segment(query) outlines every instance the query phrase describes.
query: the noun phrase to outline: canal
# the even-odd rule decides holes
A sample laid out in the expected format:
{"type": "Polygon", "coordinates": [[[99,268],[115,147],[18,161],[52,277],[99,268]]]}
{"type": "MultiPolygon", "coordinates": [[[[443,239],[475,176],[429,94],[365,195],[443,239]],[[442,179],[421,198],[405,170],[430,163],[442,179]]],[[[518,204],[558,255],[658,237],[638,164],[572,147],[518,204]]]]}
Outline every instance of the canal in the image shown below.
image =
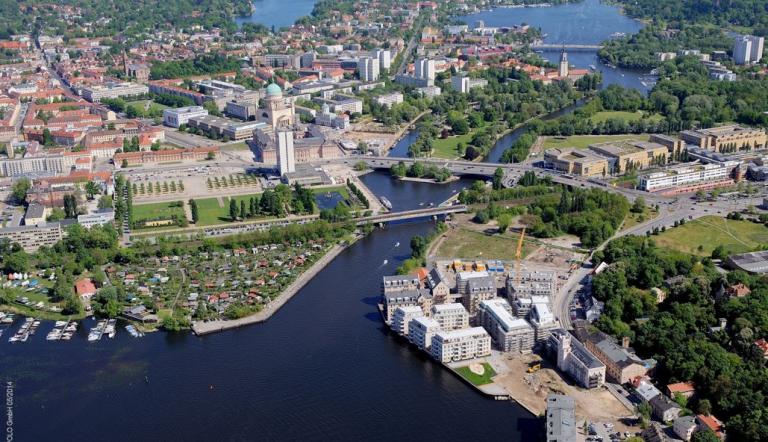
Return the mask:
{"type": "MultiPolygon", "coordinates": [[[[154,333],[134,340],[121,327],[115,339],[89,343],[85,339],[92,322],[86,321],[73,341],[48,342],[43,338],[53,324],[47,323],[26,343],[10,345],[6,334],[0,342],[0,373],[4,382],[13,382],[13,427],[16,440],[309,440],[390,440],[399,439],[484,440],[501,438],[512,441],[538,440],[542,423],[513,403],[490,401],[393,335],[383,326],[377,310],[381,277],[392,273],[409,255],[408,243],[413,235],[426,235],[433,227],[430,222],[396,224],[377,231],[348,248],[266,323],[203,337],[182,333],[154,333]]],[[[576,27],[570,35],[565,30],[584,21],[599,20],[599,40],[614,32],[634,32],[640,25],[621,16],[615,8],[590,0],[583,3],[537,10],[521,9],[484,12],[466,19],[482,19],[490,26],[525,22],[542,27],[552,41],[569,38],[581,43],[584,30],[576,27]],[[575,10],[586,17],[572,21],[575,10]]],[[[408,210],[443,201],[472,182],[464,179],[444,185],[392,181],[386,173],[374,172],[361,178],[374,193],[388,197],[395,210],[408,210]]],[[[259,0],[251,20],[280,27],[311,11],[312,0],[277,1],[259,0]]],[[[501,138],[491,157],[492,162],[520,132],[501,138]]],[[[569,56],[576,66],[589,65],[589,54],[569,56]]],[[[618,76],[606,77],[606,81],[627,81],[627,73],[617,70],[618,76]]],[[[398,148],[404,150],[417,134],[409,134],[398,148]]]]}

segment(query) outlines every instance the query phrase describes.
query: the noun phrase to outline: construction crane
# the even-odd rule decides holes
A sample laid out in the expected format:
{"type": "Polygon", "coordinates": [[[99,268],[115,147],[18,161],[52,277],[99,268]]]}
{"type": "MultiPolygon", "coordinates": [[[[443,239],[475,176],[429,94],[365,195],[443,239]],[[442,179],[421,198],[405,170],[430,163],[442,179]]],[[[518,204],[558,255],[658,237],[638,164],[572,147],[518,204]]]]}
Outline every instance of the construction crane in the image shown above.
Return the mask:
{"type": "Polygon", "coordinates": [[[526,227],[524,226],[521,231],[518,241],[515,254],[515,274],[513,282],[513,286],[516,290],[519,285],[520,279],[520,262],[522,255],[522,250],[526,227]]]}

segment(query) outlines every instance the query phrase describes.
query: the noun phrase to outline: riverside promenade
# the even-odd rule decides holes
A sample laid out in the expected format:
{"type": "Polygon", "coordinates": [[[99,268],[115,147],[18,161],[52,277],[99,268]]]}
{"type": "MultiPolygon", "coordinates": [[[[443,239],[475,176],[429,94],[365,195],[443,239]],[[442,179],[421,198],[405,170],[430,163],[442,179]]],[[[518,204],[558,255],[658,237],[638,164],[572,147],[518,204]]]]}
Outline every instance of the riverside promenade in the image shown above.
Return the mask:
{"type": "Polygon", "coordinates": [[[264,322],[274,314],[309,282],[316,275],[327,265],[345,249],[355,242],[357,238],[347,245],[336,244],[323,256],[295,280],[275,299],[265,306],[262,310],[255,314],[243,318],[232,320],[220,320],[205,322],[195,322],[192,326],[192,331],[199,336],[222,331],[252,324],[264,322]]]}

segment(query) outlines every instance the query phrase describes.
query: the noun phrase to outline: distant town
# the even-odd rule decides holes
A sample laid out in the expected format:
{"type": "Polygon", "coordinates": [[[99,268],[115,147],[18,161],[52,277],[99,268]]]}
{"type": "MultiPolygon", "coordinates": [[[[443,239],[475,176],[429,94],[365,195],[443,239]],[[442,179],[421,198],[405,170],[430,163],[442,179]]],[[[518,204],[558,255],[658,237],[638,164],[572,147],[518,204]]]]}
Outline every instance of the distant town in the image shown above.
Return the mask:
{"type": "Polygon", "coordinates": [[[367,281],[382,281],[379,293],[345,293],[337,299],[363,298],[368,319],[379,317],[389,331],[377,336],[439,367],[487,400],[513,401],[541,421],[536,434],[548,441],[766,441],[768,334],[768,190],[768,69],[763,61],[766,14],[737,1],[703,7],[664,0],[602,3],[564,1],[321,1],[291,26],[276,28],[245,19],[263,6],[243,0],[200,2],[143,0],[134,11],[108,0],[59,4],[27,0],[0,5],[0,200],[0,336],[11,349],[32,348],[46,329],[45,341],[78,341],[102,350],[115,337],[146,338],[151,332],[193,333],[195,338],[268,321],[337,259],[365,255],[367,281]],[[597,8],[632,23],[633,31],[593,23],[600,35],[582,27],[564,35],[529,22],[536,13],[580,7],[561,23],[597,8]],[[399,233],[416,225],[414,233],[408,248],[399,233]]]}

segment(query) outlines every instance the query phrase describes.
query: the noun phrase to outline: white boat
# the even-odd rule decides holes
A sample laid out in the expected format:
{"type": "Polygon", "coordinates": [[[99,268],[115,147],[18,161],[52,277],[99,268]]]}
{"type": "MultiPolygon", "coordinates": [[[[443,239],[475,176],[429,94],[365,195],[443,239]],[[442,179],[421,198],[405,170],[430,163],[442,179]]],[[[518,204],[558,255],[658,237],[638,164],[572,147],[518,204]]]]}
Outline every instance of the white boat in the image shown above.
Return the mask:
{"type": "Polygon", "coordinates": [[[107,323],[106,327],[105,328],[104,333],[106,333],[110,339],[115,337],[116,331],[116,319],[110,319],[107,323]]]}
{"type": "Polygon", "coordinates": [[[400,246],[400,242],[397,242],[395,245],[395,247],[399,247],[400,246]]]}
{"type": "Polygon", "coordinates": [[[380,198],[381,203],[386,207],[386,208],[391,210],[393,206],[392,205],[391,203],[386,197],[382,196],[380,198]]]}
{"type": "Polygon", "coordinates": [[[388,260],[385,259],[383,262],[383,266],[384,265],[388,264],[388,260]]]}

